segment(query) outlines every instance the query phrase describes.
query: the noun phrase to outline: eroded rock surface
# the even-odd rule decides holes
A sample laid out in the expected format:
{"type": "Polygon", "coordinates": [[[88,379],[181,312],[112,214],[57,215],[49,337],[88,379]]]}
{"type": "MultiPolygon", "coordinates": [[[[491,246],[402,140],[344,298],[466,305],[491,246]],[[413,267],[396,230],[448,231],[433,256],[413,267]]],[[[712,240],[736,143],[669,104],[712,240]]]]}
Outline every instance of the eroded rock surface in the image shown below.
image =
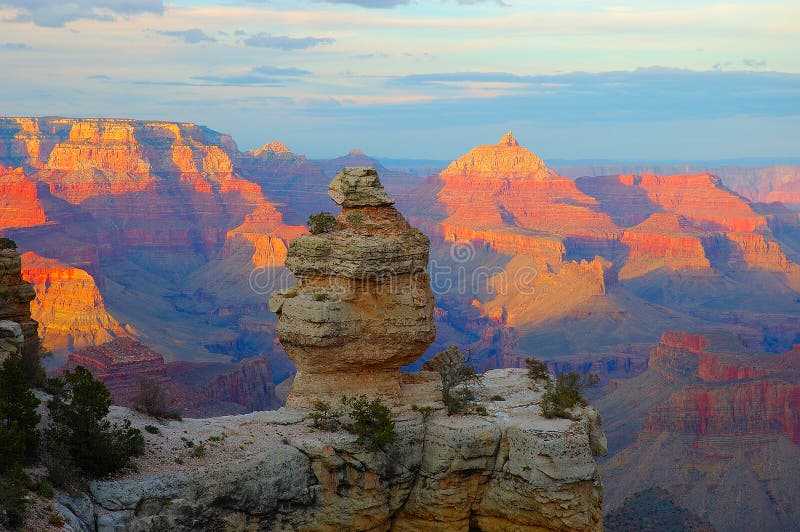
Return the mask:
{"type": "Polygon", "coordinates": [[[21,259],[16,250],[4,249],[0,251],[0,361],[9,357],[16,358],[36,356],[39,350],[38,329],[38,323],[31,318],[30,302],[35,298],[35,293],[30,283],[26,282],[21,275],[21,259]]]}
{"type": "Polygon", "coordinates": [[[285,263],[297,278],[297,285],[289,290],[274,292],[270,298],[270,308],[279,315],[278,337],[298,370],[287,405],[292,407],[307,406],[319,399],[337,401],[343,395],[363,394],[397,399],[400,393],[400,368],[418,359],[434,339],[433,300],[426,272],[429,249],[428,238],[409,224],[393,206],[374,168],[346,168],[336,176],[330,186],[330,197],[343,207],[331,232],[298,236],[291,243],[285,263]]]}
{"type": "MultiPolygon", "coordinates": [[[[447,416],[427,373],[406,375],[402,389],[403,402],[430,405],[434,411],[426,417],[408,407],[395,409],[397,440],[383,451],[370,452],[356,443],[353,435],[315,430],[303,411],[285,409],[212,419],[175,421],[160,426],[161,435],[146,434],[152,452],[136,461],[139,471],[113,480],[91,483],[92,514],[101,530],[189,531],[194,530],[438,531],[490,531],[601,530],[602,490],[594,456],[605,453],[605,437],[593,409],[576,410],[574,420],[541,418],[538,404],[541,394],[521,369],[487,371],[477,400],[488,410],[485,416],[447,416]],[[181,437],[204,445],[206,452],[201,458],[189,456],[181,437]],[[176,452],[180,463],[171,459],[176,452]]],[[[133,416],[134,426],[154,421],[115,407],[114,416],[133,416]]]]}

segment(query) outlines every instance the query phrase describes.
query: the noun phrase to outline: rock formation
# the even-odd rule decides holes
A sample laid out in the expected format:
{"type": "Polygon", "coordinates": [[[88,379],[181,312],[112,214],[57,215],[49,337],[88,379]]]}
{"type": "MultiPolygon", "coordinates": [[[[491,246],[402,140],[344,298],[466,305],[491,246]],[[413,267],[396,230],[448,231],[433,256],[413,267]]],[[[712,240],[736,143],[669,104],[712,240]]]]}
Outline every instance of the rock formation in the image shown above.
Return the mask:
{"type": "Polygon", "coordinates": [[[330,197],[343,208],[330,232],[300,236],[291,242],[286,263],[297,279],[297,285],[289,290],[274,292],[270,298],[270,309],[279,314],[278,337],[298,370],[287,404],[291,406],[307,405],[317,399],[337,400],[344,394],[365,394],[397,398],[400,393],[400,367],[417,360],[434,339],[433,300],[426,271],[429,249],[428,238],[407,223],[393,205],[373,168],[346,168],[335,177],[329,188],[330,197]]]}
{"type": "Polygon", "coordinates": [[[31,316],[30,303],[35,297],[35,293],[30,283],[26,282],[21,275],[21,258],[18,252],[12,249],[0,249],[0,360],[10,357],[17,359],[37,357],[39,352],[38,324],[31,316]]]}
{"type": "Polygon", "coordinates": [[[65,368],[71,370],[80,365],[90,370],[95,377],[106,385],[111,392],[116,404],[131,406],[140,388],[140,380],[153,380],[160,388],[168,389],[171,383],[167,375],[163,357],[135,340],[128,338],[120,338],[101,345],[86,347],[76,352],[69,354],[65,368]]]}
{"type": "MultiPolygon", "coordinates": [[[[404,383],[405,396],[433,409],[426,417],[406,405],[395,410],[397,439],[383,451],[370,452],[355,442],[355,436],[314,429],[301,411],[287,410],[161,424],[159,436],[145,434],[152,452],[136,460],[138,471],[116,479],[91,482],[89,497],[81,499],[59,498],[63,513],[72,521],[85,523],[89,531],[119,528],[128,530],[175,531],[232,529],[249,530],[454,531],[602,531],[601,505],[602,489],[594,456],[605,453],[605,440],[595,411],[581,408],[572,419],[543,419],[539,414],[540,391],[533,390],[524,370],[510,369],[487,372],[477,400],[487,409],[484,416],[447,416],[425,374],[407,378],[404,383]],[[194,458],[179,450],[180,460],[170,459],[187,439],[204,445],[204,456],[194,458]],[[488,398],[503,395],[502,402],[488,398]]],[[[154,422],[150,419],[133,414],[135,427],[154,422]]],[[[115,408],[114,416],[132,414],[115,408]]]]}
{"type": "Polygon", "coordinates": [[[62,369],[73,369],[79,365],[86,367],[98,379],[104,383],[112,394],[115,405],[134,406],[143,380],[152,381],[160,388],[168,402],[168,408],[177,410],[185,415],[205,417],[219,415],[240,414],[258,410],[272,409],[279,407],[268,359],[261,357],[256,357],[237,363],[197,363],[175,362],[165,364],[164,357],[143,344],[131,338],[119,338],[101,345],[85,347],[68,355],[66,363],[62,369]]]}
{"type": "Polygon", "coordinates": [[[45,213],[37,194],[36,185],[21,169],[6,168],[0,164],[0,231],[7,228],[26,227],[42,224],[46,221],[45,213]]]}
{"type": "Polygon", "coordinates": [[[107,312],[103,298],[92,276],[84,270],[72,267],[54,259],[42,257],[33,252],[28,252],[22,255],[22,277],[31,283],[37,295],[31,306],[31,313],[40,324],[42,342],[46,348],[59,351],[103,344],[117,337],[126,337],[128,333],[113,316],[107,312]]]}
{"type": "Polygon", "coordinates": [[[775,495],[794,493],[799,468],[797,458],[800,439],[800,348],[780,354],[737,353],[718,350],[715,337],[667,330],[651,352],[650,369],[639,376],[600,391],[591,401],[603,414],[604,424],[608,432],[611,457],[604,465],[606,482],[607,508],[616,508],[628,495],[652,487],[666,487],[678,503],[710,521],[719,530],[755,528],[774,530],[791,530],[800,525],[800,514],[788,497],[775,495]],[[747,493],[747,497],[734,504],[738,493],[747,493]]]}

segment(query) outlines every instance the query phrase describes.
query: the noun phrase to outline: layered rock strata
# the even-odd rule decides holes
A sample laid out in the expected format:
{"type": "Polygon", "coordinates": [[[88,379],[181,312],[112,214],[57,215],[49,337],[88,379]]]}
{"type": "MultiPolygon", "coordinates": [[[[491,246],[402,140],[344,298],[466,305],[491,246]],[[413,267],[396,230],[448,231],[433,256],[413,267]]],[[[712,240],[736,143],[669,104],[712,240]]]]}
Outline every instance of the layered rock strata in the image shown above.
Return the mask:
{"type": "Polygon", "coordinates": [[[297,279],[297,285],[288,290],[274,292],[270,298],[270,309],[279,315],[278,337],[298,370],[286,405],[292,406],[307,405],[317,399],[337,400],[344,394],[361,394],[397,398],[400,392],[400,368],[416,360],[433,341],[435,330],[433,319],[433,299],[426,272],[429,250],[428,238],[410,225],[392,205],[393,201],[385,191],[375,170],[370,168],[346,168],[335,177],[329,188],[329,195],[342,209],[331,232],[299,236],[290,243],[286,264],[297,279]]]}
{"type": "Polygon", "coordinates": [[[3,248],[0,252],[0,360],[9,357],[17,358],[28,357],[35,357],[39,352],[38,324],[31,316],[30,303],[35,299],[35,293],[32,286],[22,278],[21,271],[22,267],[20,254],[15,250],[3,248]]]}
{"type": "Polygon", "coordinates": [[[31,306],[31,314],[40,322],[42,342],[48,349],[55,350],[78,349],[87,346],[101,345],[118,337],[129,336],[121,324],[106,310],[104,300],[92,276],[84,270],[70,266],[60,261],[40,256],[33,252],[28,252],[22,255],[22,276],[33,285],[36,297],[31,306]]]}
{"type": "MultiPolygon", "coordinates": [[[[403,387],[404,408],[395,409],[397,440],[383,451],[368,452],[352,435],[315,430],[302,411],[286,410],[200,420],[189,419],[160,426],[161,435],[146,435],[151,446],[163,449],[136,460],[139,471],[114,480],[93,482],[83,505],[65,497],[62,505],[74,520],[85,522],[87,529],[169,531],[209,530],[430,531],[602,531],[601,505],[602,492],[595,455],[605,454],[605,439],[596,413],[591,409],[575,410],[573,419],[543,419],[539,414],[540,391],[533,389],[524,369],[487,371],[477,399],[486,409],[485,416],[447,416],[426,373],[406,377],[403,387]],[[161,455],[185,447],[182,439],[203,442],[206,452],[201,458],[184,455],[179,461],[161,459],[161,455]],[[413,401],[434,409],[426,417],[407,406],[413,401]],[[487,399],[503,395],[504,401],[487,399]]],[[[134,426],[152,423],[152,419],[134,415],[134,426]]],[[[116,416],[132,414],[115,408],[116,416]]]]}

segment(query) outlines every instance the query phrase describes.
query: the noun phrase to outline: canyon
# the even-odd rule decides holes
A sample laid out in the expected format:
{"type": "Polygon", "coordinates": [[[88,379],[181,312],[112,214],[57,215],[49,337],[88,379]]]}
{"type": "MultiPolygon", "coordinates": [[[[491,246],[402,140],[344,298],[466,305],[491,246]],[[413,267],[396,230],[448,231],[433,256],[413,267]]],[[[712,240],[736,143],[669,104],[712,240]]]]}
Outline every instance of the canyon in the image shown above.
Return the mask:
{"type": "MultiPolygon", "coordinates": [[[[455,342],[479,369],[522,368],[530,355],[545,359],[551,371],[587,370],[600,374],[603,386],[591,394],[605,422],[612,456],[605,462],[607,507],[620,506],[627,495],[655,486],[666,487],[678,503],[719,527],[747,528],[768,511],[777,512],[774,529],[793,529],[798,520],[785,505],[795,492],[775,465],[797,462],[796,344],[800,343],[800,213],[791,192],[797,179],[794,167],[748,168],[666,165],[550,167],[508,132],[498,143],[478,146],[433,175],[423,177],[388,168],[358,150],[329,161],[313,161],[277,141],[243,153],[228,136],[194,124],[111,119],[1,118],[0,127],[0,236],[14,238],[23,253],[20,273],[32,282],[33,318],[42,322],[44,345],[55,351],[47,369],[54,372],[70,355],[106,342],[136,341],[162,359],[142,358],[143,373],[155,363],[167,389],[193,400],[181,406],[191,415],[224,415],[281,405],[297,370],[278,340],[279,319],[270,311],[269,294],[277,290],[289,294],[299,277],[309,312],[328,312],[339,296],[316,302],[317,282],[301,263],[298,277],[285,265],[295,242],[320,240],[303,226],[309,215],[332,208],[327,183],[345,166],[375,166],[399,213],[429,239],[430,276],[436,337],[412,369],[455,342]],[[746,491],[756,494],[740,510],[728,516],[723,510],[746,491]],[[759,405],[750,416],[744,414],[749,403],[759,405]],[[691,336],[663,334],[667,331],[689,331],[691,336]]],[[[347,206],[338,215],[340,230],[355,235],[364,230],[346,222],[347,206]]],[[[357,207],[370,223],[385,219],[371,208],[357,207]]]]}
{"type": "Polygon", "coordinates": [[[718,337],[667,331],[652,351],[648,370],[636,377],[601,388],[591,394],[592,403],[603,413],[604,426],[608,436],[610,458],[601,465],[607,478],[615,478],[606,487],[606,507],[616,508],[628,495],[654,487],[666,488],[680,505],[709,521],[719,530],[742,530],[753,527],[775,530],[789,530],[797,527],[800,520],[793,503],[800,411],[800,345],[782,354],[742,354],[718,337]]]}

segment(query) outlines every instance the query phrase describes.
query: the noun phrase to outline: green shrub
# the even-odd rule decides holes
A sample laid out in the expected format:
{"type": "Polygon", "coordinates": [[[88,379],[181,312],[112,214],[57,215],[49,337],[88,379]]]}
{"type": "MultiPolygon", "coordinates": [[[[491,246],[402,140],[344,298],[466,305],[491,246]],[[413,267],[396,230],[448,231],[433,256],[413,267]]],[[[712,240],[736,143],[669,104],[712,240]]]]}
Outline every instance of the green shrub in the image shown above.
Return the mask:
{"type": "Polygon", "coordinates": [[[329,297],[326,293],[322,292],[318,292],[314,294],[314,297],[315,301],[320,302],[328,301],[329,297]]]}
{"type": "Polygon", "coordinates": [[[12,250],[16,250],[18,246],[14,240],[5,237],[1,237],[3,238],[0,238],[0,250],[10,249],[12,250]]]}
{"type": "Polygon", "coordinates": [[[65,385],[63,393],[54,397],[50,404],[52,422],[48,432],[48,447],[57,459],[73,462],[80,469],[93,476],[104,476],[129,467],[131,458],[142,454],[144,450],[144,438],[139,430],[132,427],[129,420],[124,420],[121,425],[106,419],[112,402],[110,393],[103,383],[95,379],[86,368],[79,366],[73,371],[65,371],[64,376],[65,385]]]}
{"type": "Polygon", "coordinates": [[[499,395],[494,395],[490,397],[491,402],[492,401],[504,401],[506,400],[503,396],[499,395]]]}
{"type": "Polygon", "coordinates": [[[307,222],[310,232],[315,235],[329,232],[333,230],[337,219],[329,212],[322,211],[314,215],[310,215],[307,222]]]}
{"type": "Polygon", "coordinates": [[[36,487],[36,491],[43,497],[47,499],[52,499],[54,495],[54,490],[52,485],[47,479],[42,479],[37,483],[36,487]]]}
{"type": "Polygon", "coordinates": [[[332,409],[330,403],[325,401],[317,400],[313,404],[313,410],[309,415],[313,422],[314,427],[329,431],[335,431],[341,428],[341,421],[342,411],[332,409]]]}
{"type": "Polygon", "coordinates": [[[531,356],[530,358],[526,358],[525,363],[528,370],[528,376],[533,380],[549,380],[550,378],[546,363],[531,356]]]}
{"type": "Polygon", "coordinates": [[[423,421],[427,421],[429,417],[433,414],[434,408],[427,406],[421,407],[415,404],[412,405],[412,410],[420,413],[423,417],[423,421]]]}
{"type": "Polygon", "coordinates": [[[20,528],[24,523],[27,503],[26,496],[30,480],[18,463],[11,468],[0,474],[0,525],[4,524],[13,529],[20,528]]]}
{"type": "Polygon", "coordinates": [[[366,395],[352,397],[343,396],[341,401],[344,406],[349,407],[348,415],[351,422],[343,424],[344,429],[357,436],[357,442],[372,451],[381,450],[385,451],[385,446],[394,442],[396,438],[395,427],[395,422],[391,417],[391,410],[383,404],[380,398],[369,401],[366,395]]]}
{"type": "Polygon", "coordinates": [[[6,359],[0,367],[0,474],[18,465],[35,458],[38,452],[39,434],[37,427],[40,417],[36,409],[40,402],[33,394],[27,379],[19,364],[11,359],[6,359]]]}
{"type": "Polygon", "coordinates": [[[147,424],[144,428],[146,432],[156,435],[156,434],[160,434],[161,432],[159,428],[153,425],[152,425],[147,424]]]}
{"type": "Polygon", "coordinates": [[[554,380],[550,380],[542,396],[540,404],[543,416],[549,418],[555,417],[572,418],[568,410],[578,405],[585,407],[588,403],[581,393],[586,389],[596,385],[599,381],[598,376],[591,374],[580,374],[574,371],[558,375],[554,380]]]}
{"type": "Polygon", "coordinates": [[[189,455],[194,458],[200,458],[206,455],[206,448],[203,443],[199,443],[199,444],[195,446],[190,450],[189,455]]]}

